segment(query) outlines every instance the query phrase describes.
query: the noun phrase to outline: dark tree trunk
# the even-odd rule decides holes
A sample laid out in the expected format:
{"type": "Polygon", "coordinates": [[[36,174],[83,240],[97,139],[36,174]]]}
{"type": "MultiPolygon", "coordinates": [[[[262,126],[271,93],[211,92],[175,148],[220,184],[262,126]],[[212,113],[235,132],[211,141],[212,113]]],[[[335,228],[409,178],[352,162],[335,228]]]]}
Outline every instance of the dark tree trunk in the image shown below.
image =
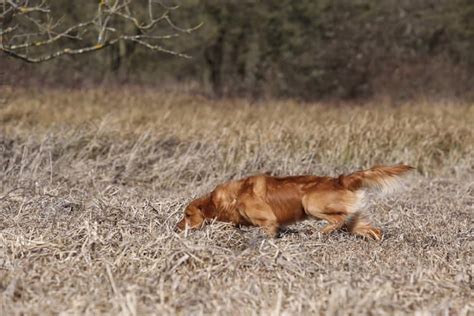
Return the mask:
{"type": "Polygon", "coordinates": [[[217,39],[213,44],[206,48],[204,55],[210,71],[210,81],[213,92],[217,97],[221,97],[223,93],[222,72],[224,50],[224,46],[226,34],[226,30],[224,28],[220,28],[217,39]]]}

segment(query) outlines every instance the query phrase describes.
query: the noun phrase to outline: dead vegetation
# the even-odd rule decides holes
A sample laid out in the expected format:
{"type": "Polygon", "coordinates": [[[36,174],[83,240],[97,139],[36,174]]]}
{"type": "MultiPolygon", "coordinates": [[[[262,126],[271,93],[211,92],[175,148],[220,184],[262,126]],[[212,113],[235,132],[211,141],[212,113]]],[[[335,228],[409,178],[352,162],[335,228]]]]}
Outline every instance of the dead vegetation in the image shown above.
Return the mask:
{"type": "Polygon", "coordinates": [[[213,101],[194,95],[170,91],[162,93],[134,89],[127,91],[13,91],[0,107],[0,284],[2,314],[117,314],[346,314],[450,313],[465,315],[473,312],[472,220],[473,134],[474,109],[472,105],[422,101],[395,106],[374,103],[360,106],[341,106],[326,104],[299,104],[289,101],[262,102],[251,104],[241,100],[213,101]],[[383,242],[367,241],[341,233],[325,237],[318,233],[321,223],[309,221],[294,226],[283,238],[271,240],[255,227],[239,230],[224,224],[211,225],[200,231],[181,236],[174,233],[173,228],[186,202],[224,180],[269,170],[276,174],[336,174],[376,164],[408,162],[419,170],[407,191],[376,199],[368,207],[369,216],[386,232],[383,242]]]}

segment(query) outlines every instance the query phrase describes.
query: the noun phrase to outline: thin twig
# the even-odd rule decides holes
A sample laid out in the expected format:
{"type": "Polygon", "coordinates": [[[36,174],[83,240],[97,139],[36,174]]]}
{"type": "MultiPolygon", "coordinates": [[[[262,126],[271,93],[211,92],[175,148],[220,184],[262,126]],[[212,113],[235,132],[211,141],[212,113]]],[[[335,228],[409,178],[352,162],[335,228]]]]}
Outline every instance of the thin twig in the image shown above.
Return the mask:
{"type": "MultiPolygon", "coordinates": [[[[199,28],[202,24],[189,28],[178,27],[169,16],[169,10],[174,10],[178,7],[168,8],[158,16],[153,5],[154,1],[148,0],[146,17],[149,21],[141,21],[138,15],[132,14],[132,2],[135,6],[139,5],[128,0],[104,1],[99,1],[95,15],[92,19],[71,25],[60,31],[56,30],[64,23],[62,18],[55,21],[51,19],[51,10],[46,1],[34,4],[27,1],[15,1],[9,0],[3,3],[5,7],[1,18],[5,18],[0,30],[1,39],[0,44],[0,50],[9,56],[31,63],[41,63],[65,55],[77,55],[97,51],[121,41],[130,41],[151,51],[160,52],[190,59],[189,55],[164,47],[156,42],[160,40],[175,38],[184,33],[188,34],[199,28]],[[169,34],[155,34],[161,21],[177,32],[169,34]],[[136,34],[132,35],[125,32],[127,23],[136,29],[136,34]],[[74,40],[74,46],[67,42],[62,39],[74,40]],[[48,53],[46,46],[50,48],[48,53]],[[42,13],[32,15],[36,12],[42,13]],[[18,19],[19,15],[23,19],[18,19]]],[[[159,3],[163,9],[167,7],[159,3]]]]}

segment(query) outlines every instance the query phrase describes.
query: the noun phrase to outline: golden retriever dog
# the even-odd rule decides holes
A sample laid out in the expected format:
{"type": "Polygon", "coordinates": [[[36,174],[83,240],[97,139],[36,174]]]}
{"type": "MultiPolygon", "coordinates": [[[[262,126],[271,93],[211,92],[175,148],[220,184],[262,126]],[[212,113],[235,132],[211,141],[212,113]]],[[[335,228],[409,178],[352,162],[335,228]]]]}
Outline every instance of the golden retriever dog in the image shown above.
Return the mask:
{"type": "Polygon", "coordinates": [[[414,168],[407,165],[397,165],[395,166],[376,166],[372,168],[337,177],[300,176],[277,177],[264,174],[233,181],[229,181],[218,186],[210,193],[194,200],[186,207],[184,217],[177,225],[177,229],[182,230],[186,228],[200,228],[207,222],[214,219],[218,221],[228,222],[238,225],[260,226],[269,236],[278,237],[280,226],[290,224],[310,217],[320,220],[324,220],[329,223],[322,229],[322,233],[330,233],[334,231],[343,229],[353,234],[378,240],[383,236],[380,229],[372,226],[360,212],[364,204],[365,189],[375,188],[385,190],[393,189],[399,182],[399,178],[414,168]]]}

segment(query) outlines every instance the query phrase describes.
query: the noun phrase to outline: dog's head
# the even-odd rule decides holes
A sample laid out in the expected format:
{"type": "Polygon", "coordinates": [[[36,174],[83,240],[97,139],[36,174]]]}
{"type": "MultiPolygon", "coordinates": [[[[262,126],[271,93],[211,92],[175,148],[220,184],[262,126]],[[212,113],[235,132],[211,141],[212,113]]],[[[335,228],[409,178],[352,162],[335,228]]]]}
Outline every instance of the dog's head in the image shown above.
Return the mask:
{"type": "Polygon", "coordinates": [[[204,225],[205,219],[204,212],[200,209],[194,206],[188,205],[185,210],[185,213],[183,218],[178,222],[177,227],[176,225],[177,230],[184,230],[187,225],[188,227],[189,228],[199,228],[204,225]]]}
{"type": "Polygon", "coordinates": [[[191,202],[185,209],[184,217],[179,221],[176,227],[177,230],[183,230],[187,227],[192,229],[196,228],[200,228],[205,225],[207,218],[213,218],[215,213],[215,209],[211,200],[207,195],[206,197],[200,198],[191,202]]]}

